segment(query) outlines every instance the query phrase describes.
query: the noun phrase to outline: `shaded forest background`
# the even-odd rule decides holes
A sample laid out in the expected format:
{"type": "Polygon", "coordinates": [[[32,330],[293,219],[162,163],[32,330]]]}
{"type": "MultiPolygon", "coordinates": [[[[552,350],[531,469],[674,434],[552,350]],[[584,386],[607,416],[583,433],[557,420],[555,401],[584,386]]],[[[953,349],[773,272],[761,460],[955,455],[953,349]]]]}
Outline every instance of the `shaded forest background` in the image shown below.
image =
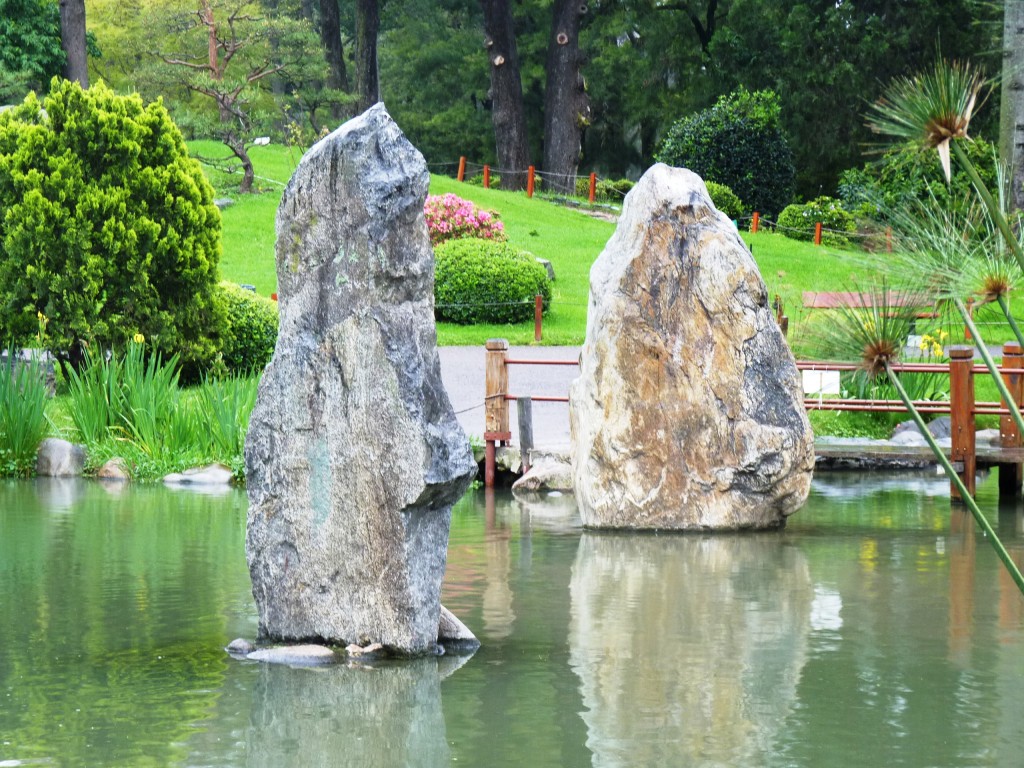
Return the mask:
{"type": "MultiPolygon", "coordinates": [[[[257,2],[198,0],[61,0],[20,0],[0,0],[0,100],[18,101],[26,88],[45,88],[60,56],[60,33],[76,23],[63,7],[83,5],[89,80],[103,80],[118,92],[138,91],[147,99],[161,96],[188,135],[217,137],[242,147],[262,134],[301,146],[379,97],[435,170],[451,172],[460,155],[510,172],[531,164],[553,173],[596,171],[602,177],[637,177],[651,162],[660,140],[673,122],[710,105],[738,87],[775,90],[782,106],[781,120],[794,154],[798,198],[834,194],[841,171],[865,164],[872,140],[862,116],[892,77],[920,71],[938,56],[971,60],[992,76],[1002,67],[1003,3],[962,0],[637,0],[268,0],[257,2]],[[32,40],[44,64],[28,69],[25,40],[32,40]],[[27,21],[36,31],[34,38],[23,35],[27,21]]],[[[971,125],[972,134],[998,140],[999,93],[971,125]]]]}

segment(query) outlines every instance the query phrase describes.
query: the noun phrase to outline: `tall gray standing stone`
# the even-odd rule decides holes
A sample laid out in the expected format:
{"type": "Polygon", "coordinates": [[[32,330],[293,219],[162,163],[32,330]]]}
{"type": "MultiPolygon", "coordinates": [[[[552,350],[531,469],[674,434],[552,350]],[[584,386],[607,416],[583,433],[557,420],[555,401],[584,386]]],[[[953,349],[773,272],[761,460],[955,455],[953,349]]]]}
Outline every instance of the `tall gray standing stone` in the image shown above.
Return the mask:
{"type": "Polygon", "coordinates": [[[592,268],[588,322],[579,375],[570,392],[574,485],[583,522],[589,527],[655,529],[734,529],[779,527],[807,498],[814,462],[813,435],[803,408],[801,383],[794,359],[770,311],[766,288],[748,250],[729,220],[715,209],[699,176],[660,164],[651,168],[628,195],[616,231],[592,268]]]}
{"type": "Polygon", "coordinates": [[[286,640],[318,639],[342,645],[380,643],[393,650],[414,655],[435,649],[452,503],[460,498],[476,472],[468,440],[457,422],[441,380],[433,310],[434,262],[422,211],[430,179],[424,161],[380,103],[332,133],[306,154],[285,190],[277,217],[277,263],[280,327],[275,355],[263,375],[247,438],[245,456],[249,507],[246,548],[262,637],[286,640]]]}

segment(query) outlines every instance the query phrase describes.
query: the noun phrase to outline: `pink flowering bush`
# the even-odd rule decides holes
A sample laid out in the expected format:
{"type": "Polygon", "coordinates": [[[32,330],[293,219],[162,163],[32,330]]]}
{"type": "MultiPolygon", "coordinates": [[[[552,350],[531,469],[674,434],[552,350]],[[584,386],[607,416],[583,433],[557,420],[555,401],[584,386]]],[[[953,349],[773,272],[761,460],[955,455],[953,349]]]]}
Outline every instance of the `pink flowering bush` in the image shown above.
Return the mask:
{"type": "Polygon", "coordinates": [[[471,202],[450,193],[439,196],[428,196],[424,208],[425,217],[432,246],[450,240],[469,237],[502,242],[506,239],[502,222],[498,218],[497,214],[479,209],[471,202]]]}

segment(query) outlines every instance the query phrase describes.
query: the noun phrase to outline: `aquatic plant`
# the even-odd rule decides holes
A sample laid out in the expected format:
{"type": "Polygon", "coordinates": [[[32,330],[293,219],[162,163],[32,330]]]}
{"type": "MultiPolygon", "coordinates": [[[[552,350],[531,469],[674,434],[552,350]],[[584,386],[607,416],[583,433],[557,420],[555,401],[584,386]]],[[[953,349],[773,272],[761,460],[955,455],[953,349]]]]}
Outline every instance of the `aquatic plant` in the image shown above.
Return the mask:
{"type": "Polygon", "coordinates": [[[48,395],[41,365],[35,357],[21,358],[15,350],[8,349],[6,357],[0,365],[0,475],[28,476],[34,473],[38,448],[49,428],[45,410],[48,395]]]}

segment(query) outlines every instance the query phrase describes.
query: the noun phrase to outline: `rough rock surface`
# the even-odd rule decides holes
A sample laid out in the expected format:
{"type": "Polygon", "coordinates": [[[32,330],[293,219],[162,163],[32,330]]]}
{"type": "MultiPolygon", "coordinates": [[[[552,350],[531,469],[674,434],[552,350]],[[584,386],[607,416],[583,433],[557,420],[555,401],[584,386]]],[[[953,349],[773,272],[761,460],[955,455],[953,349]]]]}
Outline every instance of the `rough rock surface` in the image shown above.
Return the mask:
{"type": "Polygon", "coordinates": [[[550,453],[543,454],[535,452],[531,458],[533,462],[529,471],[514,482],[512,487],[513,491],[530,491],[535,492],[555,490],[572,492],[573,488],[572,464],[563,458],[550,453]]]}
{"type": "Polygon", "coordinates": [[[249,507],[246,548],[262,637],[297,640],[319,638],[336,645],[381,643],[393,652],[415,654],[435,651],[451,509],[475,475],[470,446],[454,415],[441,380],[433,312],[433,257],[422,212],[429,180],[424,160],[379,104],[332,133],[306,154],[284,192],[276,221],[280,328],[274,356],[262,377],[245,447],[249,507]]]}
{"type": "Polygon", "coordinates": [[[67,477],[80,476],[84,469],[86,454],[84,447],[58,438],[46,438],[41,442],[37,455],[37,475],[47,477],[67,477]]]}
{"type": "Polygon", "coordinates": [[[130,480],[130,473],[126,461],[120,457],[113,457],[104,463],[98,470],[96,475],[98,479],[106,481],[117,482],[124,482],[130,480]]]}
{"type": "Polygon", "coordinates": [[[693,173],[659,164],[648,171],[627,197],[616,232],[592,268],[588,322],[580,375],[569,392],[575,487],[583,523],[589,527],[655,529],[756,529],[777,527],[807,499],[814,462],[813,435],[803,409],[801,380],[792,355],[769,309],[767,291],[748,250],[731,222],[714,208],[701,179],[693,173]]]}
{"type": "Polygon", "coordinates": [[[480,642],[467,626],[446,608],[442,604],[439,618],[438,637],[438,643],[457,652],[462,651],[475,650],[480,647],[480,642]]]}

